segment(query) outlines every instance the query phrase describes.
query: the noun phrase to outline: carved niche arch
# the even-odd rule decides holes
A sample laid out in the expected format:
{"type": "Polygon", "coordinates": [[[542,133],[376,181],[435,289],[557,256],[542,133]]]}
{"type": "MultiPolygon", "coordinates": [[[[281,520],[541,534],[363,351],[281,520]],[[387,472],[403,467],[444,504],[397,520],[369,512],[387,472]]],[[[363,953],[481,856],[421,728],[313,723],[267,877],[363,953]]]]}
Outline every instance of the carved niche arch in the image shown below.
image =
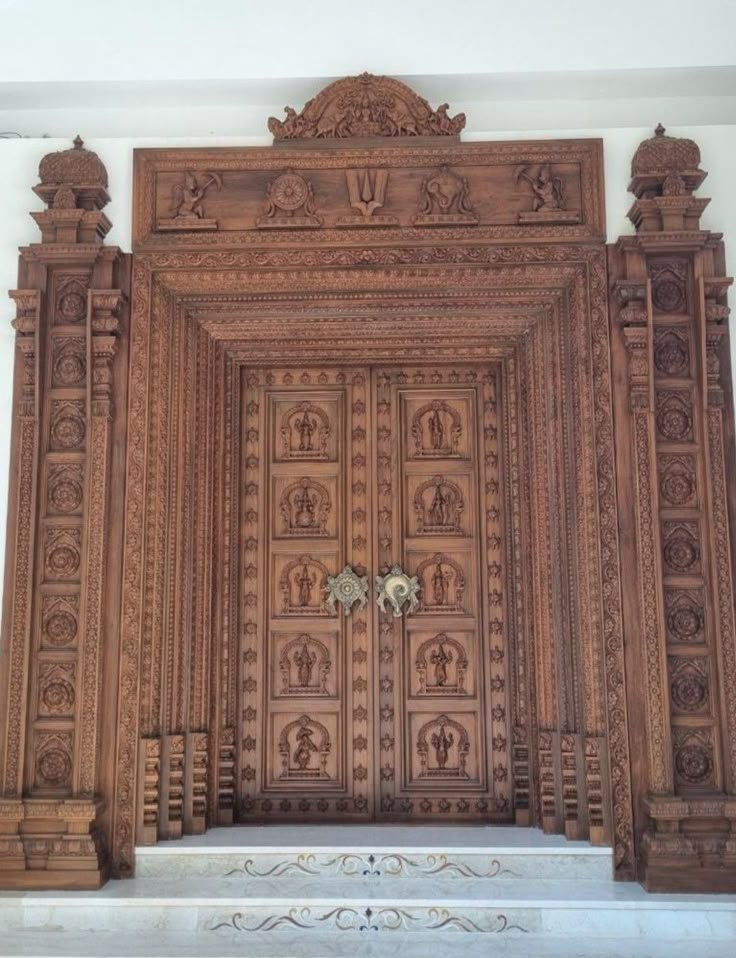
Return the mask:
{"type": "Polygon", "coordinates": [[[279,658],[279,668],[281,675],[281,694],[286,695],[328,695],[327,682],[332,666],[329,648],[322,642],[307,633],[303,633],[283,645],[279,658]],[[306,649],[307,654],[314,657],[309,664],[310,678],[304,682],[299,677],[297,681],[292,681],[292,675],[296,670],[297,676],[303,665],[296,657],[303,654],[306,649]],[[316,675],[316,681],[312,680],[316,675]]]}
{"type": "Polygon", "coordinates": [[[416,651],[415,664],[419,679],[419,694],[440,695],[445,694],[458,696],[467,694],[465,688],[465,676],[468,666],[468,655],[465,646],[457,640],[445,633],[439,633],[422,642],[416,651]],[[433,664],[433,655],[440,655],[444,668],[449,672],[448,665],[455,672],[455,682],[437,680],[429,682],[427,674],[433,664]],[[443,655],[438,651],[449,646],[451,652],[443,655]],[[434,649],[435,653],[430,652],[434,649]]]}
{"type": "Polygon", "coordinates": [[[332,505],[328,490],[315,479],[302,478],[284,488],[279,506],[284,523],[285,532],[289,535],[308,536],[327,536],[327,521],[332,505]]]}
{"type": "Polygon", "coordinates": [[[435,778],[453,778],[464,779],[468,777],[466,769],[468,754],[470,750],[470,739],[467,731],[461,723],[443,714],[423,724],[417,735],[416,748],[421,764],[420,777],[435,778]],[[447,763],[453,754],[457,756],[457,764],[448,766],[447,763]],[[432,750],[435,754],[434,759],[429,758],[432,750]]]}
{"type": "Polygon", "coordinates": [[[443,476],[436,476],[419,483],[414,496],[414,507],[417,520],[417,530],[419,534],[441,534],[445,535],[462,534],[461,519],[465,504],[462,491],[458,485],[450,479],[443,476]],[[429,490],[435,490],[429,504],[425,501],[424,495],[429,490]]]}
{"type": "Polygon", "coordinates": [[[279,737],[279,749],[282,765],[281,778],[288,779],[305,780],[330,777],[327,768],[327,760],[332,747],[328,729],[320,722],[305,714],[284,726],[279,737]],[[316,742],[312,736],[315,732],[319,736],[316,742]],[[313,767],[313,757],[318,763],[317,767],[313,767]],[[296,733],[292,742],[292,732],[296,733]]]}
{"type": "Polygon", "coordinates": [[[462,430],[461,418],[457,410],[444,400],[434,400],[419,408],[415,413],[412,420],[411,433],[415,441],[415,453],[416,457],[439,458],[448,458],[457,456],[462,430]]]}
{"type": "Polygon", "coordinates": [[[329,572],[324,563],[309,555],[303,555],[286,563],[279,578],[279,585],[282,595],[283,613],[287,615],[328,615],[324,599],[325,588],[329,572]]]}
{"type": "Polygon", "coordinates": [[[457,560],[445,554],[438,553],[423,560],[417,567],[416,574],[421,584],[421,591],[419,595],[419,607],[416,614],[443,612],[464,612],[463,600],[466,584],[465,572],[457,560]]]}
{"type": "Polygon", "coordinates": [[[323,409],[309,402],[303,402],[285,412],[282,419],[281,432],[285,457],[291,459],[328,459],[327,445],[331,428],[329,418],[323,409]]]}

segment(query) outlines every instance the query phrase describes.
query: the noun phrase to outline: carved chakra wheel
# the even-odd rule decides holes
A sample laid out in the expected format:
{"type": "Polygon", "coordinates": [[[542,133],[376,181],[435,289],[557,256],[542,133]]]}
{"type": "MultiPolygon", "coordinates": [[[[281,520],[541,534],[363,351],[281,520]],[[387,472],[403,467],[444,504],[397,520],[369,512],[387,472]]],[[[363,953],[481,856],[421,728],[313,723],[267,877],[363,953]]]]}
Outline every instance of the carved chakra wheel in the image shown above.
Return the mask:
{"type": "Polygon", "coordinates": [[[309,195],[307,183],[304,178],[292,172],[287,172],[277,177],[271,185],[270,196],[273,203],[277,208],[285,212],[297,210],[305,204],[309,195]]]}
{"type": "Polygon", "coordinates": [[[326,605],[330,613],[335,614],[337,601],[343,606],[345,616],[349,615],[356,601],[359,608],[363,608],[367,605],[368,582],[367,576],[360,576],[352,569],[350,565],[346,565],[342,571],[336,576],[328,576],[325,590],[326,596],[326,605]]]}

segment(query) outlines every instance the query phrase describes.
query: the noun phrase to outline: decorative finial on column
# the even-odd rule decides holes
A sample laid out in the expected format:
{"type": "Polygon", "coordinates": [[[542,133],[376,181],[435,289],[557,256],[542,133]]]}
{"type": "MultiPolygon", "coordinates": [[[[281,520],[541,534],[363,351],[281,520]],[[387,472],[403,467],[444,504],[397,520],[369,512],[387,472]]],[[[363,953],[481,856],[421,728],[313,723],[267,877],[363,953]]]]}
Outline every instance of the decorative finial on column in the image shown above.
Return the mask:
{"type": "Polygon", "coordinates": [[[642,141],[633,156],[629,189],[638,198],[628,213],[638,232],[698,230],[700,216],[707,203],[707,199],[696,199],[693,195],[708,174],[700,168],[700,151],[693,139],[668,136],[662,123],[658,123],[652,136],[642,141]]]}
{"type": "Polygon", "coordinates": [[[96,153],[85,148],[81,137],[78,133],[71,148],[45,155],[39,165],[39,183],[33,189],[49,208],[42,213],[31,213],[42,231],[42,242],[100,242],[112,225],[102,211],[110,199],[107,190],[108,179],[106,168],[96,153]]]}

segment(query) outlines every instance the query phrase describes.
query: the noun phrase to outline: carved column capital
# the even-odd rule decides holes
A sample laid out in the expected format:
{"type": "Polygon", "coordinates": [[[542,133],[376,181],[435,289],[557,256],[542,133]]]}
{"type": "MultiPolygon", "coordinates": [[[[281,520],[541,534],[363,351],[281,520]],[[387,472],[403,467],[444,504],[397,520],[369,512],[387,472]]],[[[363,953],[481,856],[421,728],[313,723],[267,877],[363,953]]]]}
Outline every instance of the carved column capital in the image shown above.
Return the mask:
{"type": "Polygon", "coordinates": [[[120,289],[111,290],[91,290],[89,294],[91,306],[92,389],[91,396],[92,415],[98,417],[110,417],[112,413],[112,366],[116,349],[119,326],[119,317],[125,298],[120,289]]]}
{"type": "Polygon", "coordinates": [[[92,311],[91,321],[93,334],[109,333],[114,334],[118,332],[120,311],[125,301],[125,297],[122,291],[118,289],[110,290],[90,290],[90,296],[92,311]]]}
{"type": "Polygon", "coordinates": [[[722,408],[724,404],[724,391],[721,385],[721,362],[720,357],[721,343],[727,336],[727,328],[723,325],[708,323],[706,329],[705,341],[706,347],[707,404],[709,408],[722,408]]]}
{"type": "Polygon", "coordinates": [[[637,325],[645,325],[648,320],[648,313],[646,305],[646,297],[647,289],[645,280],[626,280],[620,279],[611,284],[611,289],[614,300],[621,308],[618,314],[618,321],[621,326],[637,325]]]}
{"type": "Polygon", "coordinates": [[[646,326],[624,326],[623,335],[628,357],[628,364],[630,391],[630,403],[632,411],[637,410],[649,410],[651,405],[651,380],[649,346],[649,334],[646,326]]]}
{"type": "Polygon", "coordinates": [[[12,324],[16,332],[16,344],[23,357],[23,372],[22,397],[18,411],[21,418],[35,418],[37,413],[36,394],[37,377],[36,368],[37,351],[36,336],[38,330],[41,305],[41,292],[36,289],[16,289],[8,292],[16,304],[17,314],[12,324]]]}
{"type": "Polygon", "coordinates": [[[704,279],[703,283],[705,302],[705,318],[708,323],[721,323],[728,319],[731,310],[726,303],[726,292],[733,282],[733,277],[712,277],[704,279]]]}

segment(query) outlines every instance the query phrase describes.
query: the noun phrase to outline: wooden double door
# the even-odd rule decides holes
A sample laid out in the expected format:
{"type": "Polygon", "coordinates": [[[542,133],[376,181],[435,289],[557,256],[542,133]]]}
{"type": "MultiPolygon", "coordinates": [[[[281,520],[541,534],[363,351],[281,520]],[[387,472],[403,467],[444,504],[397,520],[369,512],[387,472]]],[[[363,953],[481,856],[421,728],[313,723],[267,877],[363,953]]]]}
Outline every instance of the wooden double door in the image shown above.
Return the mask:
{"type": "Polygon", "coordinates": [[[425,366],[417,367],[244,369],[241,393],[240,520],[240,665],[239,820],[468,819],[509,818],[510,810],[505,593],[507,570],[499,371],[492,367],[425,366]],[[418,606],[399,615],[378,610],[375,579],[396,565],[419,582],[418,606]],[[327,580],[348,566],[367,581],[366,602],[330,609],[327,580]]]}

